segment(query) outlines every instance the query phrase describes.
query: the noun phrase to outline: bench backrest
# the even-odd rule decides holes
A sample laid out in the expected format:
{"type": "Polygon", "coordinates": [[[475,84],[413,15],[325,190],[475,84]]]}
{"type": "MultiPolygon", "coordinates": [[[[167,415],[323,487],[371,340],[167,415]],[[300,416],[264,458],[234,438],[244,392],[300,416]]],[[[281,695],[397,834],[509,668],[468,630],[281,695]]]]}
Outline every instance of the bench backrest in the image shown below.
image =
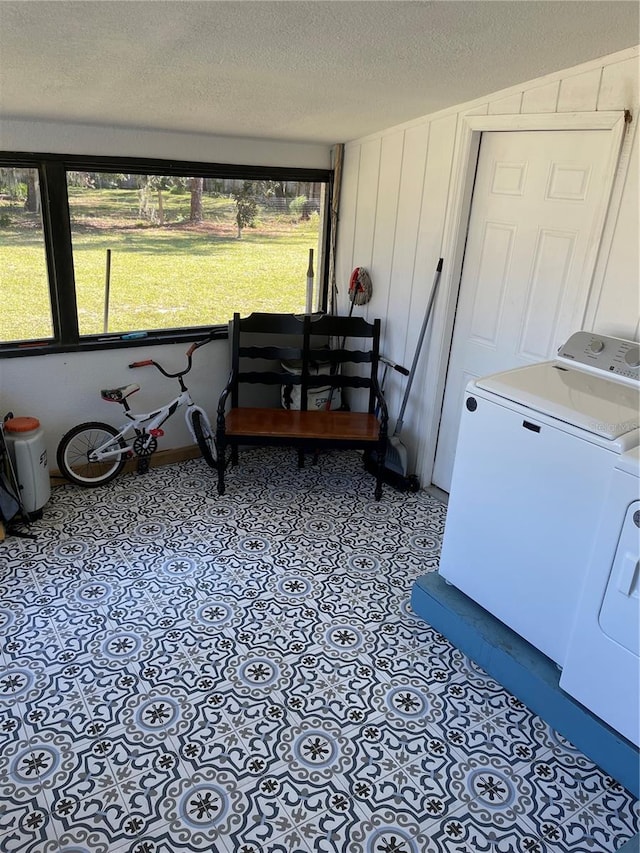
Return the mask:
{"type": "Polygon", "coordinates": [[[374,390],[377,380],[381,323],[379,318],[370,323],[361,318],[317,314],[309,315],[254,313],[245,318],[235,313],[232,326],[232,374],[231,401],[233,408],[240,405],[240,386],[246,383],[277,386],[300,385],[300,408],[306,411],[308,391],[321,387],[346,388],[364,388],[369,390],[368,411],[374,412],[376,403],[374,390]],[[291,372],[282,367],[282,362],[296,362],[296,373],[291,372]],[[319,374],[313,367],[323,363],[329,372],[319,374]],[[361,366],[345,371],[347,365],[361,366]]]}

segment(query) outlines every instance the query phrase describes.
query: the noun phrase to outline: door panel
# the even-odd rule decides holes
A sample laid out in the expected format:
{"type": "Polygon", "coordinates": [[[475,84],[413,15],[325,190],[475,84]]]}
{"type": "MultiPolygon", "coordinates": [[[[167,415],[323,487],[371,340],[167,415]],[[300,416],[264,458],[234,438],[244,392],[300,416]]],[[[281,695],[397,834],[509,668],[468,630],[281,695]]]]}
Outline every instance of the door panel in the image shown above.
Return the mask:
{"type": "Polygon", "coordinates": [[[503,312],[508,283],[508,275],[516,232],[515,227],[489,222],[485,224],[485,231],[481,251],[471,323],[470,338],[480,344],[495,347],[498,342],[499,321],[503,312]]]}
{"type": "Polygon", "coordinates": [[[595,261],[593,246],[601,237],[602,206],[606,201],[606,174],[611,138],[606,130],[489,132],[483,134],[475,183],[433,477],[434,484],[449,492],[464,388],[468,378],[482,376],[553,357],[557,349],[582,324],[595,261]]]}
{"type": "Polygon", "coordinates": [[[575,249],[576,232],[564,232],[542,229],[539,233],[533,259],[533,270],[529,292],[527,296],[521,335],[517,351],[522,358],[533,360],[544,360],[552,352],[555,335],[556,319],[560,316],[562,296],[567,288],[567,279],[575,249]]]}

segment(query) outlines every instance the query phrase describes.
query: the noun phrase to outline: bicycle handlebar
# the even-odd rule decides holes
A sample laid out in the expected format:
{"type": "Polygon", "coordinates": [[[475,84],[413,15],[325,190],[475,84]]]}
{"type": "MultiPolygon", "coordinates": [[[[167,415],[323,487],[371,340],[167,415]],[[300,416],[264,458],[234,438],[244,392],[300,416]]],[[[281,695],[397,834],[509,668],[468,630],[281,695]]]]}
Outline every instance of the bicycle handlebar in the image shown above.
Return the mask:
{"type": "Polygon", "coordinates": [[[134,368],[154,365],[166,378],[180,378],[190,371],[192,364],[191,356],[189,356],[187,368],[172,374],[168,372],[158,363],[154,360],[150,359],[142,361],[134,362],[129,364],[129,368],[134,368]]]}
{"type": "Polygon", "coordinates": [[[172,374],[165,371],[163,367],[153,359],[149,359],[130,363],[128,368],[135,368],[154,365],[166,378],[180,378],[190,371],[192,364],[192,357],[195,350],[212,340],[212,337],[209,337],[204,340],[192,343],[186,352],[188,363],[186,369],[172,374]]]}
{"type": "Polygon", "coordinates": [[[194,351],[199,348],[210,342],[218,337],[217,331],[213,331],[208,337],[203,340],[194,342],[188,349],[186,353],[187,357],[191,357],[194,351]]]}

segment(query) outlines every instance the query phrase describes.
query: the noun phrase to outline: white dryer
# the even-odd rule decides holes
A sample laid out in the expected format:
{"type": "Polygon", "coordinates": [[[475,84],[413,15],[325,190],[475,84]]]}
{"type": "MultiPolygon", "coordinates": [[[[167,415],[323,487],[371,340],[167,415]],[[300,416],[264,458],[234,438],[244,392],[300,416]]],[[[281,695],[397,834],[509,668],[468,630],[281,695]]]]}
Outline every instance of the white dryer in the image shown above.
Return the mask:
{"type": "Polygon", "coordinates": [[[640,447],[621,456],[612,474],[585,583],[578,604],[559,686],[636,745],[640,745],[640,585],[639,572],[640,550],[640,447]]]}
{"type": "Polygon", "coordinates": [[[578,331],[559,349],[557,359],[473,380],[467,386],[457,447],[439,570],[442,576],[561,666],[565,662],[576,604],[582,588],[608,483],[619,456],[640,443],[640,347],[636,343],[578,331]]]}

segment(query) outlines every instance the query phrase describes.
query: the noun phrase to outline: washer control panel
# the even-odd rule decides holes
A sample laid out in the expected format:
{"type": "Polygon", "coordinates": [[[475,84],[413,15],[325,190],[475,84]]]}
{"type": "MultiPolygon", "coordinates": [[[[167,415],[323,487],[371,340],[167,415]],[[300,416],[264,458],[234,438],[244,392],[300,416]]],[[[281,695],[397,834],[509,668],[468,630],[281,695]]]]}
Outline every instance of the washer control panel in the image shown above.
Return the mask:
{"type": "Polygon", "coordinates": [[[584,365],[625,379],[640,382],[640,344],[632,341],[606,336],[584,331],[580,331],[573,334],[558,350],[558,357],[584,365]]]}

